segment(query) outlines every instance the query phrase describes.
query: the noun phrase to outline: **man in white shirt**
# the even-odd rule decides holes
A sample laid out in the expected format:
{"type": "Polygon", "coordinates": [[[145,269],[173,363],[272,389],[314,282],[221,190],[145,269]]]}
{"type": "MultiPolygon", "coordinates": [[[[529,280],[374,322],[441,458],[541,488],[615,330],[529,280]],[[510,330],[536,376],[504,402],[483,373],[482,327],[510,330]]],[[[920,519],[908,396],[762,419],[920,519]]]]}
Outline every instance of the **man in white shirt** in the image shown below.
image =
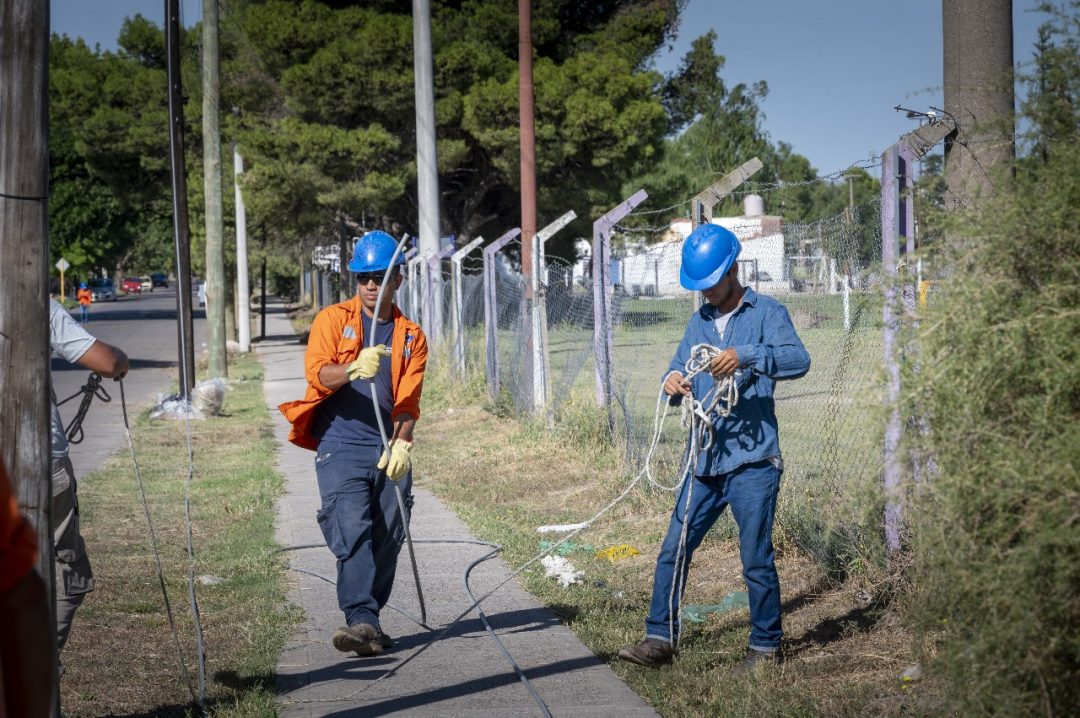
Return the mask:
{"type": "MultiPolygon", "coordinates": [[[[93,575],[80,531],[76,481],[69,455],[69,442],[65,434],[54,391],[51,395],[51,436],[52,514],[57,575],[56,592],[58,653],[62,650],[68,637],[75,612],[87,593],[94,589],[93,575]]],[[[50,343],[53,352],[68,361],[79,365],[106,378],[123,379],[129,368],[129,359],[123,351],[93,337],[81,326],[54,300],[50,300],[50,343]]]]}

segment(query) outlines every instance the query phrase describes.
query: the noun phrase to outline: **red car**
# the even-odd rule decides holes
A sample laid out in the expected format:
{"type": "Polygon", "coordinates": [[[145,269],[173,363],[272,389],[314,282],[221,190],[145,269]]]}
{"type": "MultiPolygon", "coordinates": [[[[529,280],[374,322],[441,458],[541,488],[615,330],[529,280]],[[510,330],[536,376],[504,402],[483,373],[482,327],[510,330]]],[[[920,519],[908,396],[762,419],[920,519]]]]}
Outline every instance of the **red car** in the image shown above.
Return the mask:
{"type": "Polygon", "coordinates": [[[141,281],[139,277],[125,277],[121,283],[121,289],[128,294],[137,294],[141,293],[141,281]]]}

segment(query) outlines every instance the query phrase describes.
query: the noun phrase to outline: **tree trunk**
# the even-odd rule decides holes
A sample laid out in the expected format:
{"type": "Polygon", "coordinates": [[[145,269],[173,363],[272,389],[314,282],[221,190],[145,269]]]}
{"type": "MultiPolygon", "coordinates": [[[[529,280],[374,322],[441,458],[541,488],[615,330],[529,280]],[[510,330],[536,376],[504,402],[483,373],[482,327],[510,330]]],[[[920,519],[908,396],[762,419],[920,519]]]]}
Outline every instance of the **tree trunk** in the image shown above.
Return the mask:
{"type": "Polygon", "coordinates": [[[945,140],[945,175],[948,203],[954,207],[965,206],[991,191],[995,168],[1015,157],[1012,16],[1012,0],[943,0],[943,68],[945,109],[957,123],[956,133],[945,140]]]}
{"type": "Polygon", "coordinates": [[[206,247],[206,307],[209,359],[208,372],[211,377],[227,377],[227,283],[224,261],[221,159],[219,111],[218,4],[217,0],[203,0],[203,141],[206,247]]]}

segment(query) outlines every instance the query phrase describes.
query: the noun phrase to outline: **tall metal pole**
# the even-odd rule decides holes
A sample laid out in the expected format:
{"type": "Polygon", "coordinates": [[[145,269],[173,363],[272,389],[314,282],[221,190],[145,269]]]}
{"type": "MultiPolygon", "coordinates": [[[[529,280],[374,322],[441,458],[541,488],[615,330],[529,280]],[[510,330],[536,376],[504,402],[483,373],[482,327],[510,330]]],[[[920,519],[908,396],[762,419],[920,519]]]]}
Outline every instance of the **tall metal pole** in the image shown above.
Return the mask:
{"type": "Polygon", "coordinates": [[[218,7],[218,0],[203,0],[202,39],[202,82],[203,98],[202,107],[204,186],[206,243],[205,247],[207,340],[209,355],[208,371],[212,377],[227,377],[226,326],[226,295],[227,287],[224,260],[221,160],[219,106],[218,7]]]}
{"type": "MultiPolygon", "coordinates": [[[[414,75],[415,85],[419,227],[419,255],[433,257],[440,251],[440,234],[439,197],[434,106],[433,67],[430,16],[430,0],[413,0],[414,75]]],[[[425,292],[422,301],[426,333],[434,343],[442,342],[443,303],[433,293],[441,298],[442,273],[432,278],[433,292],[425,292]]]]}
{"type": "Polygon", "coordinates": [[[170,129],[171,182],[173,213],[174,240],[176,251],[177,295],[179,362],[179,386],[181,395],[187,400],[194,385],[195,370],[192,313],[192,300],[189,232],[183,134],[183,104],[180,69],[180,41],[179,0],[165,0],[167,64],[169,93],[168,106],[170,129]]]}
{"type": "MultiPolygon", "coordinates": [[[[51,598],[55,595],[54,587],[48,399],[50,388],[48,294],[48,83],[49,3],[44,0],[13,0],[0,4],[0,458],[6,467],[20,509],[35,527],[38,541],[38,569],[51,598]]],[[[55,653],[47,645],[38,657],[30,656],[10,669],[12,688],[23,689],[29,680],[45,683],[55,688],[50,699],[40,694],[11,696],[13,702],[41,714],[49,704],[33,705],[33,700],[51,700],[53,715],[59,714],[55,653]]],[[[51,634],[55,635],[55,610],[45,612],[51,634]]]]}
{"type": "Polygon", "coordinates": [[[530,379],[532,390],[524,393],[530,398],[532,412],[544,409],[536,404],[544,392],[543,376],[539,373],[543,361],[540,337],[536,333],[539,327],[535,297],[539,280],[537,255],[540,249],[536,241],[536,197],[534,100],[531,29],[531,0],[518,0],[519,40],[519,94],[521,241],[522,277],[524,281],[523,328],[526,344],[524,375],[530,379]]]}
{"type": "Polygon", "coordinates": [[[234,144],[234,168],[236,247],[237,291],[237,316],[238,338],[241,352],[249,352],[251,340],[250,313],[250,289],[248,267],[246,219],[246,210],[240,186],[240,178],[244,171],[243,158],[234,144]]]}
{"type": "Polygon", "coordinates": [[[957,123],[956,133],[945,139],[945,179],[948,192],[945,199],[953,206],[963,205],[990,190],[994,167],[1014,157],[1014,90],[1013,67],[1012,0],[943,0],[943,77],[945,110],[957,123]]]}

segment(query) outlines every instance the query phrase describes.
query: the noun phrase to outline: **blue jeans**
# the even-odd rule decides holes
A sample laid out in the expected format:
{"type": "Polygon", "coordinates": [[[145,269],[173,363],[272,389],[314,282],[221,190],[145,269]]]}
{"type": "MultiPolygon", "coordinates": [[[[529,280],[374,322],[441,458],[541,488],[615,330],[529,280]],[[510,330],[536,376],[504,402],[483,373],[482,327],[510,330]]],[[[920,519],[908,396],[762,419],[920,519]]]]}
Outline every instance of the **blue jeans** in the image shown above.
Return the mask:
{"type": "MultiPolygon", "coordinates": [[[[363,446],[321,441],[316,454],[316,471],[321,501],[316,517],[328,547],[337,559],[337,600],[349,626],[363,622],[379,629],[379,612],[388,600],[393,586],[398,554],[404,538],[404,524],[399,511],[394,483],[376,468],[383,446],[363,446]]],[[[407,510],[411,510],[411,472],[398,482],[404,494],[407,510]]]]}
{"type": "Polygon", "coordinates": [[[740,555],[748,593],[751,619],[750,648],[770,652],[779,649],[782,636],[779,581],[775,566],[775,553],[772,541],[772,529],[781,473],[768,459],[742,466],[729,473],[716,476],[693,477],[689,512],[686,503],[691,481],[685,482],[680,492],[657,560],[650,611],[646,623],[646,637],[672,642],[670,617],[674,616],[674,632],[677,637],[679,630],[679,598],[685,584],[692,555],[723,511],[729,504],[738,527],[740,555]],[[686,514],[690,517],[687,528],[686,547],[679,561],[677,589],[672,600],[672,587],[676,577],[676,557],[686,514]]]}
{"type": "Polygon", "coordinates": [[[84,304],[80,304],[80,322],[85,325],[88,322],[89,306],[84,304]]]}

